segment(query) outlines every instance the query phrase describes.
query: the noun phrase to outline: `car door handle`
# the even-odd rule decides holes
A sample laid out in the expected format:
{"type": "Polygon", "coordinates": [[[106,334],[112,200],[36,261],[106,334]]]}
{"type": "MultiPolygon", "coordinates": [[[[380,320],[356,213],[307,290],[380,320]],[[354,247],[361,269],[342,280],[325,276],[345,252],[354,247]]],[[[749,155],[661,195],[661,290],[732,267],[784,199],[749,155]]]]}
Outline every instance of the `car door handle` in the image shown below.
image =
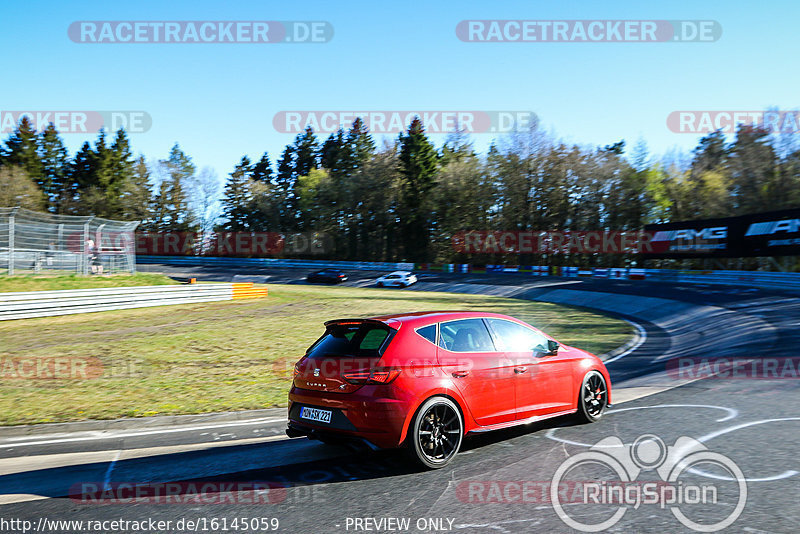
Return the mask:
{"type": "Polygon", "coordinates": [[[514,368],[514,372],[517,374],[521,374],[527,372],[528,368],[524,366],[519,366],[521,367],[516,367],[514,368]]]}
{"type": "Polygon", "coordinates": [[[467,370],[459,370],[452,372],[452,376],[456,378],[463,378],[469,375],[469,371],[467,370]]]}

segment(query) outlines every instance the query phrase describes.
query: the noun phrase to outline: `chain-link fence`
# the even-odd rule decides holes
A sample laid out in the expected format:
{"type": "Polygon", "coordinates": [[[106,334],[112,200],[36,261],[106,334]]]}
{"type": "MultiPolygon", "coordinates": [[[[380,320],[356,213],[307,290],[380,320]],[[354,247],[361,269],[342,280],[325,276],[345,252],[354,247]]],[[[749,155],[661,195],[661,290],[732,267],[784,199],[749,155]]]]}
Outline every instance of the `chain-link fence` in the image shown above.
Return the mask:
{"type": "Polygon", "coordinates": [[[0,272],[7,271],[8,275],[21,274],[34,274],[61,271],[67,271],[83,275],[95,274],[135,273],[135,241],[134,231],[139,223],[115,221],[89,216],[71,216],[40,213],[21,208],[0,208],[0,272]]]}

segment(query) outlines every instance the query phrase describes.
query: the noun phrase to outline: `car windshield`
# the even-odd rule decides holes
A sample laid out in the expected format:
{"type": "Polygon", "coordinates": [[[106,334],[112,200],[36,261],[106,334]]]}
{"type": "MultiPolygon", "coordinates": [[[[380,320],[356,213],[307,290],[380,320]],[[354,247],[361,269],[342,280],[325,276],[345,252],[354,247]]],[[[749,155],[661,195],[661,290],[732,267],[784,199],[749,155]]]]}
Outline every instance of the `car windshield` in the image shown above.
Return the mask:
{"type": "Polygon", "coordinates": [[[379,357],[384,343],[391,333],[391,329],[387,326],[373,323],[357,323],[342,325],[332,325],[328,327],[325,333],[307,352],[307,357],[314,359],[319,359],[335,357],[379,357]]]}

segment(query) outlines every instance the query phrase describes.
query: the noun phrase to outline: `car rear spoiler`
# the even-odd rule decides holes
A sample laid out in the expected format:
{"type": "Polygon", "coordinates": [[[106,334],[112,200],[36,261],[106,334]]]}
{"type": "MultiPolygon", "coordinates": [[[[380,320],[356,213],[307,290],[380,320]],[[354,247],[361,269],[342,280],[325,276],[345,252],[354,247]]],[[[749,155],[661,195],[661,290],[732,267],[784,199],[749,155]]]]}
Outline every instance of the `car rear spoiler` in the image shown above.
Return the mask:
{"type": "Polygon", "coordinates": [[[324,324],[326,328],[330,326],[340,325],[355,324],[372,324],[384,326],[397,330],[399,326],[395,326],[386,322],[379,320],[375,319],[353,318],[345,318],[343,319],[339,319],[327,321],[324,324]]]}

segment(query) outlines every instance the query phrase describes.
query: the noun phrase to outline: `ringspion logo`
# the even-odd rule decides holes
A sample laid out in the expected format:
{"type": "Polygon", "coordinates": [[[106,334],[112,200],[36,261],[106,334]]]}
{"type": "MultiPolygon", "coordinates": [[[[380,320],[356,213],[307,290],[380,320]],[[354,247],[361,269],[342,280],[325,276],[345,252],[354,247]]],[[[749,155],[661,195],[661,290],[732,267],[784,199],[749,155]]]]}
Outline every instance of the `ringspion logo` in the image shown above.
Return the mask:
{"type": "Polygon", "coordinates": [[[328,43],[333,37],[333,25],[326,21],[77,21],[70,24],[67,34],[72,42],[84,44],[251,44],[276,43],[328,43]]]}
{"type": "Polygon", "coordinates": [[[456,25],[456,34],[459,40],[466,42],[547,42],[580,42],[587,43],[610,42],[633,42],[642,43],[665,42],[713,42],[721,38],[722,30],[719,22],[712,20],[463,20],[456,25]]]}
{"type": "Polygon", "coordinates": [[[598,442],[587,451],[570,456],[557,469],[550,483],[550,501],[557,515],[567,526],[582,532],[596,532],[612,528],[630,511],[644,506],[666,509],[685,527],[700,532],[715,532],[730,526],[742,514],[747,498],[747,485],[743,472],[736,463],[725,455],[709,450],[702,442],[687,436],[680,436],[672,446],[667,446],[661,438],[651,434],[640,435],[632,444],[625,444],[616,436],[608,437],[598,442]],[[563,488],[571,473],[580,473],[582,477],[592,472],[594,480],[580,484],[580,494],[565,500],[563,488]],[[716,472],[726,472],[730,477],[721,478],[717,475],[708,482],[697,483],[685,474],[696,472],[700,465],[714,467],[716,472]],[[639,479],[642,473],[649,473],[650,480],[639,479]],[[582,515],[590,506],[591,512],[582,515]],[[727,479],[731,484],[720,482],[727,479]]]}

